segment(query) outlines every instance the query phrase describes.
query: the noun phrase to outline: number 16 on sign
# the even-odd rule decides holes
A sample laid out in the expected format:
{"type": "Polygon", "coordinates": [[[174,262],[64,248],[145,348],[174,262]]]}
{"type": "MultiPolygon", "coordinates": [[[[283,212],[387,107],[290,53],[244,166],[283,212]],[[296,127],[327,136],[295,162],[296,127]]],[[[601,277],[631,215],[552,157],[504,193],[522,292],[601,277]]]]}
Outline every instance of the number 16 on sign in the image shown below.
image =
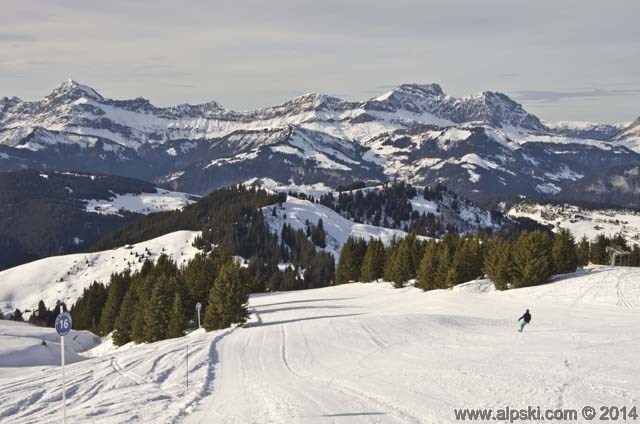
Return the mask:
{"type": "MultiPolygon", "coordinates": [[[[68,312],[61,312],[57,317],[55,323],[55,328],[60,337],[61,341],[61,355],[62,377],[62,391],[63,409],[63,423],[66,423],[66,401],[65,378],[65,373],[64,369],[65,363],[65,356],[64,341],[65,337],[71,332],[72,326],[72,318],[68,312]]],[[[62,310],[62,305],[60,309],[62,310]]]]}

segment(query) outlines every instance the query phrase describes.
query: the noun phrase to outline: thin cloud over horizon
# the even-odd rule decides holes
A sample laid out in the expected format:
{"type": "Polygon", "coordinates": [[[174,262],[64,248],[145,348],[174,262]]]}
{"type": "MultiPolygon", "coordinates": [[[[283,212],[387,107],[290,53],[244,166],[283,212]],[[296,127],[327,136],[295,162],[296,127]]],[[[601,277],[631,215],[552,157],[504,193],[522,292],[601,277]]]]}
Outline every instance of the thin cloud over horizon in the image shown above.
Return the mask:
{"type": "Polygon", "coordinates": [[[164,0],[131,2],[118,0],[102,4],[70,0],[63,2],[5,0],[0,18],[0,96],[15,96],[31,100],[40,99],[69,76],[95,88],[110,98],[144,97],[159,105],[216,101],[234,110],[253,109],[282,103],[298,93],[319,92],[357,101],[376,96],[402,83],[439,83],[447,94],[462,96],[487,90],[505,92],[544,120],[585,120],[615,122],[634,120],[640,113],[640,28],[634,20],[640,13],[640,2],[613,0],[604,5],[596,0],[517,2],[506,0],[465,0],[335,1],[318,2],[291,0],[228,2],[223,3],[192,0],[181,4],[164,0]]]}

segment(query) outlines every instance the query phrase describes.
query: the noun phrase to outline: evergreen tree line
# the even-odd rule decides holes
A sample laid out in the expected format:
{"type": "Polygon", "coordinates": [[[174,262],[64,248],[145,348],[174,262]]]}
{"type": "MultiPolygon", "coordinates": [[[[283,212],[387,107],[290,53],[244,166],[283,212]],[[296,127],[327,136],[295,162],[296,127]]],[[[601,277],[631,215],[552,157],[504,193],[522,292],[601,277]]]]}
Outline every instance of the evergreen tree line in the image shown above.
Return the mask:
{"type": "Polygon", "coordinates": [[[199,301],[202,305],[201,316],[203,328],[209,331],[244,323],[248,315],[247,308],[248,296],[253,287],[254,281],[246,268],[242,268],[227,250],[219,247],[208,254],[200,254],[181,269],[167,255],[161,255],[156,264],[146,260],[140,271],[133,273],[129,271],[113,274],[108,285],[96,282],[87,288],[70,310],[74,323],[74,329],[91,331],[99,335],[105,335],[113,331],[113,341],[117,346],[130,342],[151,342],[182,336],[189,327],[194,327],[197,319],[195,306],[199,301]]]}
{"type": "Polygon", "coordinates": [[[32,312],[28,320],[29,323],[39,326],[44,327],[54,327],[56,318],[60,312],[60,308],[62,305],[62,311],[67,311],[67,308],[65,304],[58,300],[52,310],[48,308],[43,300],[40,300],[37,309],[32,312]]]}
{"type": "Polygon", "coordinates": [[[640,267],[640,247],[636,244],[630,247],[625,238],[620,234],[610,237],[600,234],[594,240],[590,242],[586,236],[581,239],[577,245],[578,259],[579,263],[585,265],[589,263],[605,265],[610,265],[611,257],[607,251],[607,247],[613,247],[629,253],[629,255],[623,258],[616,258],[616,265],[622,265],[636,267],[640,267]]]}
{"type": "Polygon", "coordinates": [[[614,246],[630,252],[629,257],[621,264],[640,267],[640,249],[637,245],[630,249],[622,236],[611,238],[600,235],[591,243],[584,237],[578,244],[569,230],[563,229],[556,234],[540,231],[523,232],[516,237],[491,236],[483,233],[463,236],[448,232],[440,241],[433,240],[423,241],[413,233],[401,240],[393,240],[387,248],[379,239],[371,239],[349,238],[343,247],[336,271],[336,283],[341,284],[358,281],[368,282],[382,279],[392,282],[396,288],[403,287],[409,280],[416,279],[416,286],[424,290],[445,289],[486,275],[493,280],[495,287],[500,290],[537,285],[547,282],[552,275],[574,272],[578,266],[583,266],[590,262],[598,264],[608,264],[610,259],[605,247],[614,246]]]}

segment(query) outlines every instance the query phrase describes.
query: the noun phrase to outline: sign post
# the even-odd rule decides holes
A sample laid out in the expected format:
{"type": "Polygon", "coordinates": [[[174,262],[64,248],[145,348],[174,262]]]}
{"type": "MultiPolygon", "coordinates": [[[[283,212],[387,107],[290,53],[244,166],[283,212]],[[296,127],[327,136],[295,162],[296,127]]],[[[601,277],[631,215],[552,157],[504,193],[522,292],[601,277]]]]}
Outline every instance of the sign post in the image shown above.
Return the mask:
{"type": "Polygon", "coordinates": [[[198,329],[200,329],[201,325],[200,314],[202,307],[202,305],[199,301],[196,305],[197,314],[198,318],[198,329]]]}
{"type": "Polygon", "coordinates": [[[69,334],[71,330],[72,326],[72,318],[68,312],[62,312],[62,306],[60,306],[60,313],[57,317],[55,322],[55,326],[56,330],[60,337],[61,341],[61,356],[62,376],[62,380],[63,420],[63,424],[66,423],[66,401],[65,378],[65,355],[64,342],[65,336],[69,334]]]}

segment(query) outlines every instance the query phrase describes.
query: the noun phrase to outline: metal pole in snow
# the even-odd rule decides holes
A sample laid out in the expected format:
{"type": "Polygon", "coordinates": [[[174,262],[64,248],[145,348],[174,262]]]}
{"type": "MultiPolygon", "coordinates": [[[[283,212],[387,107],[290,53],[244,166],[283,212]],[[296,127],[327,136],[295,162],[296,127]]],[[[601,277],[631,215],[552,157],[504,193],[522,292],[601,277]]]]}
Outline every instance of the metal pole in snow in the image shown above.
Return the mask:
{"type": "Polygon", "coordinates": [[[186,388],[188,392],[189,382],[189,359],[189,346],[187,343],[186,350],[186,388]]]}
{"type": "Polygon", "coordinates": [[[63,409],[63,424],[66,423],[66,400],[65,377],[65,362],[64,341],[65,337],[61,335],[61,348],[62,370],[62,387],[63,409]]]}
{"type": "MultiPolygon", "coordinates": [[[[62,387],[63,409],[63,424],[66,424],[66,399],[65,376],[65,355],[64,342],[65,336],[61,336],[61,354],[62,376],[62,387]]],[[[60,304],[60,313],[62,313],[64,308],[60,304]]]]}

